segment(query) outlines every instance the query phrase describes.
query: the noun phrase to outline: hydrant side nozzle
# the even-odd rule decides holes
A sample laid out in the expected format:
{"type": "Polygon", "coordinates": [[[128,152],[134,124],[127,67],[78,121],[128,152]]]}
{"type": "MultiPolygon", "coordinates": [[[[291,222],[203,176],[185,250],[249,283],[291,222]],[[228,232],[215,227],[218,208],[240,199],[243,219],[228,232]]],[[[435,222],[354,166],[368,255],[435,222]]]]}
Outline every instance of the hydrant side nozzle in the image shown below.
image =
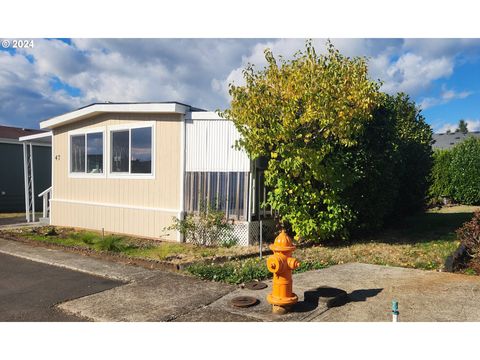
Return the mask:
{"type": "Polygon", "coordinates": [[[297,269],[300,265],[300,263],[297,259],[290,257],[287,260],[288,267],[293,270],[297,269]]]}
{"type": "Polygon", "coordinates": [[[273,254],[267,258],[267,267],[270,272],[275,273],[276,273],[282,270],[283,266],[283,262],[281,258],[275,254],[273,254]]]}

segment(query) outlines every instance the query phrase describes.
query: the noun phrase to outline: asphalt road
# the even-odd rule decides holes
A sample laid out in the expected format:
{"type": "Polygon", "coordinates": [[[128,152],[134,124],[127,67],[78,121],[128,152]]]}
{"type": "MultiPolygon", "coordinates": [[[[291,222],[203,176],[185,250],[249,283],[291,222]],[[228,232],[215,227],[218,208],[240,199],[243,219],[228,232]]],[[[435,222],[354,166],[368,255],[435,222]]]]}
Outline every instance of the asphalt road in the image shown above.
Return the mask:
{"type": "Polygon", "coordinates": [[[0,254],[0,321],[85,321],[81,318],[67,314],[54,307],[55,304],[103,291],[121,285],[121,282],[115,281],[78,272],[58,267],[35,262],[4,254],[0,254]]]}
{"type": "Polygon", "coordinates": [[[15,217],[12,217],[0,218],[0,226],[2,225],[6,225],[17,224],[26,223],[26,221],[25,216],[19,216],[15,217]]]}

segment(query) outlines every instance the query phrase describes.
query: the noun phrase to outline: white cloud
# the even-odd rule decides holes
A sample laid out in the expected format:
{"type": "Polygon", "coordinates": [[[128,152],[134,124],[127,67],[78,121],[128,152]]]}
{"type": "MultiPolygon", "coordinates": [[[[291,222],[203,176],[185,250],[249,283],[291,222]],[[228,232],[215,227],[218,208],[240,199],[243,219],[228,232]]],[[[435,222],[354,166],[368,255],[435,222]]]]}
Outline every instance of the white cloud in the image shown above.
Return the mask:
{"type": "Polygon", "coordinates": [[[440,97],[436,98],[437,97],[427,97],[422,100],[419,105],[424,110],[431,107],[444,104],[456,99],[462,99],[466,98],[473,93],[469,91],[463,91],[457,92],[451,89],[447,89],[445,85],[442,85],[442,91],[440,97]]]}
{"type": "MultiPolygon", "coordinates": [[[[430,87],[433,81],[444,78],[448,78],[453,72],[455,63],[455,56],[450,51],[443,56],[438,55],[442,47],[437,42],[437,50],[431,54],[422,52],[418,54],[412,51],[404,52],[408,49],[422,49],[417,43],[410,42],[406,46],[403,40],[397,39],[332,39],[333,44],[344,54],[348,56],[366,56],[369,60],[369,72],[372,79],[376,80],[380,79],[383,83],[382,90],[388,93],[406,92],[413,96],[430,87]]],[[[243,57],[240,67],[231,70],[229,74],[223,79],[216,78],[212,83],[215,89],[228,99],[228,84],[233,81],[238,85],[242,85],[242,71],[248,63],[254,63],[257,68],[261,68],[266,64],[263,52],[266,47],[270,47],[275,55],[282,55],[286,58],[291,58],[296,51],[304,47],[305,39],[280,39],[256,44],[251,49],[249,55],[243,57]]],[[[313,42],[318,52],[324,52],[326,39],[315,39],[313,42]]],[[[444,46],[443,49],[450,50],[450,48],[444,46]]]]}
{"type": "MultiPolygon", "coordinates": [[[[24,49],[13,55],[0,50],[0,122],[14,123],[36,127],[40,120],[96,101],[179,101],[209,109],[224,108],[228,106],[228,84],[233,82],[240,86],[243,82],[242,71],[248,63],[253,63],[258,68],[265,66],[264,49],[268,47],[276,54],[290,59],[297,50],[304,48],[305,39],[74,39],[70,44],[57,40],[36,40],[34,49],[24,49]],[[80,91],[79,96],[73,96],[63,89],[51,85],[56,79],[80,91]]],[[[368,56],[370,77],[383,80],[383,90],[390,93],[404,91],[415,97],[430,88],[435,80],[447,78],[452,74],[459,57],[477,56],[480,51],[480,41],[451,39],[444,40],[406,39],[331,39],[335,46],[347,56],[368,56]]],[[[470,93],[445,90],[439,99],[429,97],[423,98],[423,105],[428,107],[440,102],[467,97],[470,93]]],[[[326,39],[313,39],[317,52],[324,52],[326,39]]]]}
{"type": "Polygon", "coordinates": [[[467,129],[468,127],[469,131],[480,131],[480,120],[476,120],[468,119],[470,120],[466,120],[467,124],[467,129]]]}

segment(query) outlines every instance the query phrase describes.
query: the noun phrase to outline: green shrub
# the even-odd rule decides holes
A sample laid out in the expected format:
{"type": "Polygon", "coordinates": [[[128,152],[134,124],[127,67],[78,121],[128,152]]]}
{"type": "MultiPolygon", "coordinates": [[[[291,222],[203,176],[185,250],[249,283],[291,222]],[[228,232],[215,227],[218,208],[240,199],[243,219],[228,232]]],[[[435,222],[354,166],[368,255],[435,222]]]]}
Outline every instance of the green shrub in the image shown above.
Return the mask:
{"type": "Polygon", "coordinates": [[[452,157],[452,150],[436,150],[433,155],[433,165],[431,173],[431,184],[429,190],[429,196],[434,199],[444,197],[453,198],[452,175],[450,169],[452,157]]]}
{"type": "Polygon", "coordinates": [[[453,148],[450,168],[451,184],[453,193],[453,197],[458,203],[469,205],[475,205],[480,203],[480,139],[470,137],[453,148]]]}
{"type": "Polygon", "coordinates": [[[366,58],[352,58],[344,56],[328,42],[326,52],[319,55],[308,41],[305,50],[297,52],[292,60],[276,59],[270,49],[265,50],[266,67],[260,70],[249,64],[243,73],[246,85],[230,84],[229,90],[232,100],[224,115],[233,121],[242,138],[236,144],[245,150],[252,159],[264,157],[269,159],[265,175],[265,184],[272,190],[268,192],[267,203],[278,212],[285,227],[291,228],[298,238],[315,241],[349,237],[354,230],[368,231],[382,227],[387,219],[421,209],[425,203],[431,165],[431,145],[432,131],[413,101],[405,94],[390,96],[379,91],[381,84],[368,76],[368,66],[366,58]]]}
{"type": "Polygon", "coordinates": [[[108,235],[98,242],[97,245],[99,249],[104,251],[121,252],[126,250],[126,249],[130,247],[124,243],[124,241],[123,237],[118,236],[114,235],[108,235]]]}
{"type": "Polygon", "coordinates": [[[88,245],[93,245],[98,240],[99,236],[100,235],[90,232],[77,232],[79,233],[74,233],[70,235],[71,238],[77,240],[81,241],[88,245]]]}
{"type": "Polygon", "coordinates": [[[475,205],[480,204],[480,139],[470,137],[448,150],[436,151],[434,155],[434,165],[432,169],[431,178],[432,182],[429,191],[429,195],[433,198],[444,197],[448,197],[457,203],[468,205],[475,205]]]}
{"type": "MultiPolygon", "coordinates": [[[[266,266],[266,259],[253,258],[251,259],[236,261],[220,264],[209,264],[201,263],[192,265],[186,268],[186,271],[194,275],[206,280],[218,281],[233,284],[239,284],[255,280],[261,280],[270,278],[273,275],[268,270],[266,266]]],[[[300,267],[293,271],[297,273],[313,270],[321,269],[327,267],[329,264],[313,261],[301,262],[300,267]]]]}
{"type": "Polygon", "coordinates": [[[352,185],[346,189],[342,195],[347,201],[354,214],[354,219],[349,226],[350,231],[372,231],[380,228],[391,218],[405,215],[420,209],[424,206],[428,189],[430,169],[432,165],[431,144],[432,131],[413,101],[406,95],[401,93],[394,96],[386,95],[381,105],[375,110],[372,121],[365,127],[365,131],[358,134],[357,143],[346,155],[348,167],[357,178],[352,185]]]}
{"type": "Polygon", "coordinates": [[[265,260],[253,259],[246,259],[248,260],[232,262],[221,264],[195,264],[186,268],[187,271],[192,274],[206,280],[220,281],[232,284],[238,284],[249,281],[267,279],[265,278],[272,277],[266,266],[265,260]]]}
{"type": "Polygon", "coordinates": [[[199,245],[217,245],[229,247],[234,245],[238,242],[233,233],[233,226],[226,220],[224,211],[216,210],[212,205],[201,202],[198,214],[187,214],[183,220],[172,216],[173,223],[164,230],[172,230],[179,231],[184,237],[186,241],[199,245]]]}

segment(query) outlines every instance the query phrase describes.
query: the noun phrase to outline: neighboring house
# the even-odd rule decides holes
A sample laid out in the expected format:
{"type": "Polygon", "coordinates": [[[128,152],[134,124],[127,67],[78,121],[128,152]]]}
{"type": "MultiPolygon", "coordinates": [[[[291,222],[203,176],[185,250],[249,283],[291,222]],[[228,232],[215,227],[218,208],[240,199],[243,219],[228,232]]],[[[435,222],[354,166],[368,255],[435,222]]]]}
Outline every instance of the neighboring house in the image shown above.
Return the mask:
{"type": "MultiPolygon", "coordinates": [[[[24,172],[24,150],[23,143],[19,141],[19,137],[41,134],[45,131],[5,126],[0,126],[0,167],[1,171],[0,182],[0,212],[25,212],[26,206],[24,172]]],[[[35,197],[51,185],[51,147],[48,142],[38,141],[31,141],[31,152],[33,159],[33,166],[35,173],[33,184],[33,191],[35,197]]]]}
{"type": "Polygon", "coordinates": [[[433,138],[432,146],[433,150],[442,149],[449,149],[469,137],[475,137],[480,138],[480,132],[476,131],[470,132],[465,133],[457,131],[457,132],[433,134],[432,140],[433,138]]]}
{"type": "MultiPolygon", "coordinates": [[[[53,178],[50,205],[50,224],[91,229],[178,241],[182,241],[180,234],[163,229],[172,223],[172,217],[183,218],[186,214],[198,211],[201,200],[208,199],[219,208],[234,225],[235,236],[240,244],[247,245],[259,240],[259,219],[271,219],[272,212],[259,207],[265,196],[262,169],[248,158],[245,152],[237,150],[233,147],[239,135],[232,122],[221,118],[217,114],[175,102],[162,103],[97,103],[41,122],[41,128],[50,130],[52,134],[53,161],[53,178]]],[[[274,222],[264,221],[270,225],[274,222]]]]}

